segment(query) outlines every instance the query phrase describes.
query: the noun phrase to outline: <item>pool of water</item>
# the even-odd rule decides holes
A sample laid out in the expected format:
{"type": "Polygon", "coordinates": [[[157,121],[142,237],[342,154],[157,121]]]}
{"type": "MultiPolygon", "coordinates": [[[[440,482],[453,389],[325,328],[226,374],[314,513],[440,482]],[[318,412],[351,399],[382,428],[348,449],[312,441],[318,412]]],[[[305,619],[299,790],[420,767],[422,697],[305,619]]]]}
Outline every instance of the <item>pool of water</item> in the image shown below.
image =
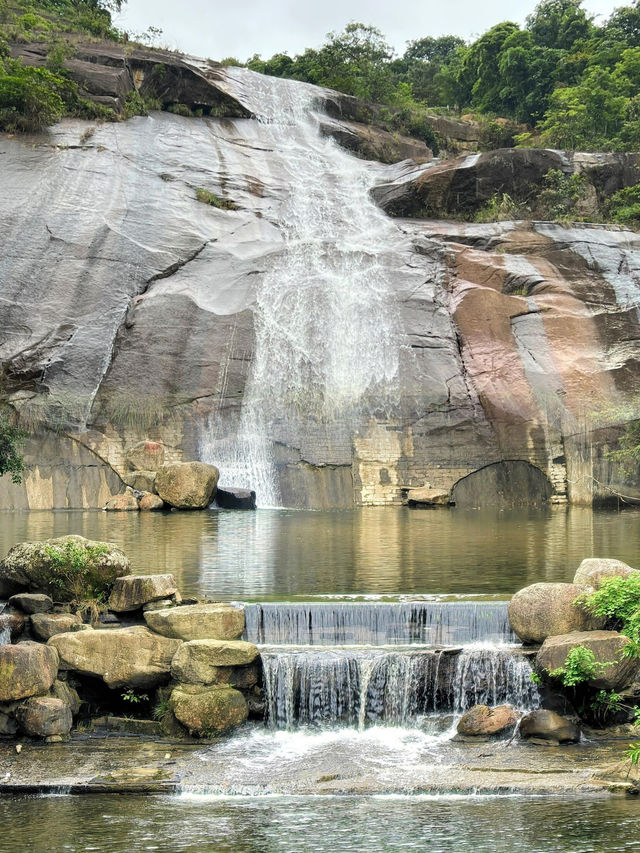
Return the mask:
{"type": "Polygon", "coordinates": [[[592,555],[619,558],[634,566],[640,565],[640,510],[630,509],[621,512],[559,507],[547,510],[493,513],[391,508],[364,508],[351,511],[318,512],[285,510],[176,512],[164,514],[48,511],[17,513],[0,512],[0,557],[14,544],[72,533],[117,543],[129,554],[133,572],[151,573],[170,571],[176,575],[181,590],[186,594],[245,600],[290,599],[332,595],[498,594],[506,596],[535,581],[570,581],[581,560],[592,555]]]}
{"type": "Polygon", "coordinates": [[[114,853],[137,851],[167,851],[187,853],[328,853],[358,851],[418,851],[432,853],[552,853],[625,853],[640,850],[640,803],[631,800],[571,798],[562,801],[540,797],[440,797],[436,796],[318,797],[263,797],[247,798],[187,796],[146,798],[95,795],[88,797],[1,798],[0,821],[3,827],[2,850],[26,850],[37,853],[92,851],[114,853]]]}

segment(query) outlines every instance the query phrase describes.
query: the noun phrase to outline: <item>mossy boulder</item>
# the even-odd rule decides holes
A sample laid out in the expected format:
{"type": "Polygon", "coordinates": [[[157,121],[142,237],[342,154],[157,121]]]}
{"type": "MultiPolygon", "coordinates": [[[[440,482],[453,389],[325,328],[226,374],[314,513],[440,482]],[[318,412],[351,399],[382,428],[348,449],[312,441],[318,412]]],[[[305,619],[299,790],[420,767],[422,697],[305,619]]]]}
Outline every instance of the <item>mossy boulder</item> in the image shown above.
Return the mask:
{"type": "Polygon", "coordinates": [[[237,686],[253,686],[257,680],[255,668],[251,666],[259,655],[258,649],[254,644],[243,641],[225,641],[203,639],[183,643],[173,658],[171,669],[172,678],[179,682],[188,683],[211,684],[222,682],[228,684],[237,683],[237,686]],[[244,676],[244,667],[251,668],[251,675],[244,676]],[[237,681],[232,680],[235,675],[237,681]]]}
{"type": "Polygon", "coordinates": [[[154,611],[145,611],[144,616],[146,623],[152,631],[167,637],[171,637],[187,641],[205,639],[228,640],[238,640],[243,633],[245,621],[244,609],[227,603],[215,603],[212,604],[188,605],[154,611]]]}
{"type": "Polygon", "coordinates": [[[17,645],[8,645],[0,646],[0,702],[9,702],[33,696],[46,694],[53,684],[57,676],[59,659],[57,650],[35,642],[24,642],[17,645]]]}
{"type": "Polygon", "coordinates": [[[240,725],[248,718],[248,707],[245,698],[239,691],[229,687],[202,688],[188,685],[184,685],[174,689],[169,700],[169,708],[177,719],[192,735],[211,736],[227,732],[240,725]]]}
{"type": "Polygon", "coordinates": [[[67,601],[96,597],[109,592],[116,578],[129,573],[129,562],[123,551],[113,544],[89,540],[76,534],[32,543],[22,543],[14,546],[0,563],[0,597],[6,597],[22,591],[28,591],[49,594],[55,601],[67,601]]]}
{"type": "Polygon", "coordinates": [[[157,493],[163,501],[173,507],[181,509],[204,509],[211,503],[219,478],[219,470],[213,466],[200,462],[183,462],[162,465],[157,472],[155,487],[157,493]]]}
{"type": "Polygon", "coordinates": [[[574,602],[580,596],[592,591],[591,587],[586,585],[559,583],[536,583],[521,590],[514,595],[509,603],[508,614],[510,625],[522,642],[531,644],[542,643],[547,637],[560,635],[575,631],[595,630],[604,627],[605,621],[588,613],[574,602]]]}

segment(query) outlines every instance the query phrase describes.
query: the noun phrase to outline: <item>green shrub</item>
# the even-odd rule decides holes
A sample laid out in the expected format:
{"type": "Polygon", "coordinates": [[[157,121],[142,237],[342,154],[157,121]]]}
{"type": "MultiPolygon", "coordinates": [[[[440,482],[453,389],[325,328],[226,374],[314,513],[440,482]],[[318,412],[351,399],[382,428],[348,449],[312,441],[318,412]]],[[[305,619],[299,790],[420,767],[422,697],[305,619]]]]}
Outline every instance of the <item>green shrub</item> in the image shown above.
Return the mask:
{"type": "Polygon", "coordinates": [[[609,220],[615,222],[636,227],[640,226],[640,183],[635,185],[618,191],[611,196],[606,205],[606,210],[609,220]]]}
{"type": "Polygon", "coordinates": [[[238,208],[232,201],[222,198],[210,191],[203,188],[198,188],[196,191],[196,199],[200,202],[224,210],[234,210],[238,208]]]}
{"type": "Polygon", "coordinates": [[[112,584],[100,570],[100,557],[108,551],[107,545],[101,543],[96,545],[84,545],[70,540],[61,545],[45,544],[43,551],[48,564],[46,572],[48,576],[46,584],[58,600],[71,602],[78,607],[90,602],[102,602],[109,592],[112,584]]]}
{"type": "Polygon", "coordinates": [[[587,181],[582,175],[574,174],[567,176],[561,170],[551,169],[543,176],[543,187],[537,199],[536,206],[536,214],[541,218],[556,221],[565,219],[576,212],[576,206],[587,197],[587,181]]]}
{"type": "Polygon", "coordinates": [[[585,646],[576,646],[568,653],[563,666],[549,672],[550,677],[558,679],[564,687],[575,687],[596,677],[612,663],[600,663],[596,661],[594,653],[585,646]]]}
{"type": "Polygon", "coordinates": [[[185,104],[181,103],[175,103],[177,104],[172,104],[167,107],[167,111],[171,112],[171,113],[185,117],[193,117],[193,113],[189,106],[185,104]]]}
{"type": "Polygon", "coordinates": [[[14,484],[19,484],[22,480],[23,473],[25,469],[24,460],[21,450],[23,442],[27,438],[27,433],[9,423],[4,417],[0,416],[0,477],[9,474],[14,484]]]}
{"type": "Polygon", "coordinates": [[[613,627],[619,628],[621,632],[630,637],[635,641],[640,641],[640,574],[626,577],[613,576],[608,578],[604,578],[599,588],[592,593],[583,595],[576,599],[576,603],[590,613],[608,619],[613,627]]]}
{"type": "Polygon", "coordinates": [[[516,201],[508,193],[498,193],[486,202],[485,206],[476,213],[475,218],[476,222],[483,223],[513,220],[527,218],[530,214],[529,208],[525,205],[516,201]]]}
{"type": "Polygon", "coordinates": [[[32,132],[40,130],[56,122],[64,115],[66,109],[63,93],[68,89],[69,83],[62,77],[46,69],[23,66],[21,62],[9,59],[0,60],[0,129],[11,132],[20,131],[32,132]]]}

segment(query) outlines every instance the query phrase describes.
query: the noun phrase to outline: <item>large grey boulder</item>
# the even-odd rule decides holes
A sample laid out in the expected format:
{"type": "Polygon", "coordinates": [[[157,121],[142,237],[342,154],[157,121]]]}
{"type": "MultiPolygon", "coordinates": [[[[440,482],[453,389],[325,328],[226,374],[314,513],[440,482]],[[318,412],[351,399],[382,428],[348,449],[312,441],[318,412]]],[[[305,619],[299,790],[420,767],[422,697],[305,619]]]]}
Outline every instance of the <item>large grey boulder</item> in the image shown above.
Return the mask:
{"type": "Polygon", "coordinates": [[[91,629],[75,633],[58,634],[49,640],[48,645],[59,652],[61,668],[100,678],[111,688],[129,687],[134,688],[152,687],[168,679],[172,659],[180,644],[178,640],[165,638],[153,633],[141,625],[119,629],[97,630],[91,629]]]}
{"type": "Polygon", "coordinates": [[[621,690],[632,683],[640,670],[640,659],[623,657],[622,653],[632,640],[616,631],[596,630],[598,631],[575,632],[547,638],[537,654],[536,662],[538,667],[548,672],[564,667],[567,656],[571,650],[579,646],[583,646],[592,652],[597,663],[602,665],[599,669],[597,675],[588,682],[594,688],[606,690],[621,690]]]}
{"type": "Polygon", "coordinates": [[[640,576],[640,572],[621,561],[615,559],[597,558],[589,558],[582,561],[573,579],[574,584],[584,584],[589,585],[597,589],[601,585],[603,580],[610,577],[619,577],[626,578],[635,575],[640,576]]]}
{"type": "Polygon", "coordinates": [[[16,716],[21,729],[28,735],[38,737],[67,736],[72,726],[72,713],[68,704],[57,698],[51,697],[34,697],[25,701],[16,711],[16,716]]]}
{"type": "Polygon", "coordinates": [[[213,466],[200,462],[167,463],[159,468],[156,477],[156,492],[164,502],[179,509],[203,509],[209,505],[215,492],[219,476],[219,470],[213,466]]]}
{"type": "Polygon", "coordinates": [[[536,583],[521,590],[514,595],[509,603],[508,610],[509,621],[513,630],[524,643],[542,643],[547,637],[564,634],[574,631],[587,631],[604,627],[605,620],[587,613],[584,609],[574,603],[578,597],[591,591],[591,587],[584,585],[560,583],[536,583]]]}
{"type": "Polygon", "coordinates": [[[109,608],[117,612],[125,612],[137,610],[147,603],[158,600],[168,599],[178,591],[176,581],[172,574],[156,574],[152,575],[127,575],[116,579],[109,600],[109,608]]]}
{"type": "Polygon", "coordinates": [[[169,702],[169,707],[177,719],[194,735],[214,735],[226,732],[240,725],[247,719],[248,713],[247,703],[242,693],[232,688],[224,687],[203,688],[192,685],[182,685],[173,690],[169,702]]]}
{"type": "Polygon", "coordinates": [[[89,540],[76,534],[32,543],[22,543],[14,546],[0,563],[0,597],[7,597],[21,591],[43,592],[58,600],[71,600],[74,592],[71,588],[74,572],[70,562],[79,558],[85,560],[86,570],[83,575],[87,585],[97,590],[108,589],[117,577],[129,573],[129,562],[123,551],[113,544],[89,540]]]}
{"type": "Polygon", "coordinates": [[[508,705],[502,705],[491,708],[485,705],[476,705],[465,712],[457,724],[457,733],[464,736],[494,736],[503,734],[513,729],[519,718],[518,712],[512,707],[508,705]]]}
{"type": "Polygon", "coordinates": [[[522,718],[519,729],[520,736],[524,739],[552,745],[563,743],[578,743],[581,735],[579,726],[555,712],[550,710],[539,709],[529,713],[522,718]]]}
{"type": "Polygon", "coordinates": [[[57,676],[59,659],[56,649],[34,642],[24,642],[17,645],[8,645],[0,646],[0,702],[7,702],[44,694],[50,689],[57,676]]]}
{"type": "Polygon", "coordinates": [[[176,638],[187,641],[205,639],[228,640],[238,640],[244,631],[244,609],[227,603],[189,605],[155,611],[144,611],[144,618],[150,629],[164,636],[176,638]]]}
{"type": "Polygon", "coordinates": [[[53,600],[47,595],[36,593],[21,593],[10,597],[8,602],[9,606],[17,608],[26,614],[45,613],[51,611],[53,607],[53,600]]]}
{"type": "MultiPolygon", "coordinates": [[[[223,641],[206,639],[186,642],[179,648],[171,663],[171,675],[174,680],[185,683],[213,684],[219,682],[230,683],[233,675],[225,671],[231,668],[249,667],[259,655],[258,649],[254,644],[243,641],[223,641]]],[[[241,672],[236,677],[243,681],[242,687],[246,680],[241,672]]]]}
{"type": "Polygon", "coordinates": [[[54,635],[74,631],[84,630],[86,626],[84,626],[82,620],[79,615],[67,613],[40,613],[31,615],[31,623],[32,631],[39,640],[46,642],[54,635]]]}

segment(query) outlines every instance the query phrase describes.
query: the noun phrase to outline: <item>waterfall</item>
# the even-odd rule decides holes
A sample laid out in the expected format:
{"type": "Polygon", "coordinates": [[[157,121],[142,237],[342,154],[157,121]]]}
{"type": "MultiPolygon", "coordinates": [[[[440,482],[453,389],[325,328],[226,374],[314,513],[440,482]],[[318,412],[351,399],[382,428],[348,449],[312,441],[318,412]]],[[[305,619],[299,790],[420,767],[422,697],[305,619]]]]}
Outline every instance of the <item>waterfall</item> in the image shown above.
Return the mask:
{"type": "Polygon", "coordinates": [[[444,601],[419,601],[402,603],[362,603],[342,602],[294,603],[280,602],[245,605],[245,638],[254,643],[275,645],[286,643],[298,645],[382,645],[416,643],[431,645],[467,645],[473,643],[512,643],[518,641],[508,625],[507,602],[444,601]]]}
{"type": "Polygon", "coordinates": [[[351,464],[352,437],[362,416],[391,410],[399,358],[396,312],[390,299],[391,279],[389,256],[382,253],[380,246],[404,246],[405,239],[369,196],[374,174],[368,166],[321,134],[319,117],[314,111],[314,89],[305,84],[254,75],[239,69],[237,84],[249,87],[262,139],[287,177],[286,193],[275,221],[281,230],[283,245],[258,283],[254,306],[255,348],[235,436],[221,435],[222,426],[214,424],[201,447],[201,457],[220,466],[225,484],[256,489],[258,505],[281,505],[274,446],[293,448],[311,463],[319,447],[324,463],[351,464]]]}
{"type": "Polygon", "coordinates": [[[511,704],[523,710],[538,706],[538,691],[530,676],[532,670],[526,657],[514,649],[495,647],[468,648],[461,653],[414,649],[395,650],[318,648],[314,649],[267,648],[262,650],[267,724],[272,728],[339,725],[363,728],[367,724],[383,723],[406,726],[418,725],[421,717],[428,714],[457,714],[476,704],[511,704]]]}

